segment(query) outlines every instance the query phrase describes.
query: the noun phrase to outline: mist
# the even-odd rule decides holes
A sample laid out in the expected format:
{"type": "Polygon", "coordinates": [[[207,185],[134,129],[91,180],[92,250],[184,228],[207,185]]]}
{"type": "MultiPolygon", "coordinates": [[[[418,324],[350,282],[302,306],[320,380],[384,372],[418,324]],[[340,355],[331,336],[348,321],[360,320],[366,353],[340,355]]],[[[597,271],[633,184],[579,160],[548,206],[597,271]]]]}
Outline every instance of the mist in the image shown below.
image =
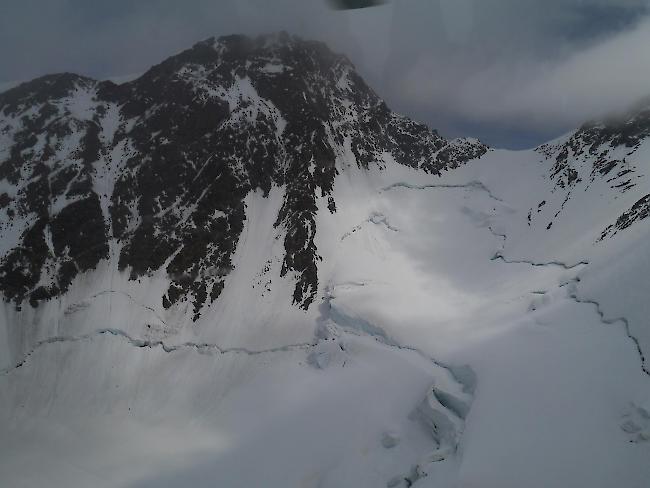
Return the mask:
{"type": "Polygon", "coordinates": [[[569,130],[588,119],[622,109],[650,94],[650,30],[647,0],[553,0],[542,2],[531,0],[394,0],[373,8],[347,11],[335,10],[327,0],[275,0],[271,9],[267,0],[190,0],[182,3],[169,0],[90,2],[82,0],[11,0],[0,6],[0,89],[47,73],[70,71],[101,79],[126,80],[143,72],[152,65],[206,37],[237,33],[253,35],[283,30],[305,37],[325,41],[334,49],[347,55],[372,87],[396,110],[438,129],[444,136],[476,136],[491,145],[516,148],[532,146],[569,130]]]}

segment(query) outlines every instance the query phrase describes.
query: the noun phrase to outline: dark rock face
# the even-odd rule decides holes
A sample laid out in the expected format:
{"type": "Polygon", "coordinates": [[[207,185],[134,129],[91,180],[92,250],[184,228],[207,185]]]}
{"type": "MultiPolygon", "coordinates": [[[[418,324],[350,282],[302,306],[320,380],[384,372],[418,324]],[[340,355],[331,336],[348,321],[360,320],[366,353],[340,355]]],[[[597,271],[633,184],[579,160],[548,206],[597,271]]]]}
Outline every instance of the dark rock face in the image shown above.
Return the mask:
{"type": "Polygon", "coordinates": [[[614,224],[609,225],[602,233],[599,240],[602,240],[609,236],[615,235],[618,231],[626,229],[636,222],[640,221],[649,217],[650,215],[650,193],[635,202],[632,207],[621,215],[614,224]]]}
{"type": "Polygon", "coordinates": [[[627,162],[626,157],[634,154],[646,138],[650,136],[650,107],[643,104],[641,109],[636,109],[620,117],[598,122],[589,122],[576,131],[568,141],[558,147],[548,144],[540,146],[538,150],[549,158],[555,159],[551,174],[557,188],[570,188],[581,180],[576,167],[580,161],[591,161],[589,179],[592,183],[597,178],[606,178],[612,189],[624,192],[635,186],[634,178],[637,170],[627,162]],[[625,155],[612,156],[615,149],[624,148],[625,155]]]}
{"type": "MultiPolygon", "coordinates": [[[[650,107],[647,102],[619,117],[602,121],[586,123],[571,135],[569,139],[559,144],[545,144],[537,148],[538,152],[554,162],[551,168],[550,177],[554,184],[553,192],[563,192],[565,196],[562,204],[553,217],[557,217],[570,199],[577,184],[582,183],[585,191],[596,181],[604,181],[614,193],[625,193],[636,186],[636,180],[641,176],[637,167],[627,159],[634,155],[646,138],[650,137],[650,107]]],[[[609,234],[614,225],[603,233],[602,238],[609,234]]],[[[547,229],[552,228],[553,220],[548,225],[547,229]]]]}
{"type": "Polygon", "coordinates": [[[5,239],[12,234],[19,234],[16,245],[4,255],[0,264],[0,285],[5,297],[19,302],[28,296],[32,304],[65,291],[76,274],[94,268],[108,253],[108,238],[98,198],[92,187],[90,158],[98,150],[96,123],[92,120],[78,120],[60,100],[73,97],[76,92],[91,89],[96,82],[73,74],[47,76],[22,85],[0,95],[1,118],[0,175],[5,189],[0,231],[5,239]],[[62,199],[67,199],[67,204],[61,208],[62,199]]]}
{"type": "Polygon", "coordinates": [[[285,200],[274,225],[285,230],[283,273],[297,276],[293,303],[307,309],[316,295],[318,251],[315,244],[317,198],[328,197],[329,212],[337,211],[331,192],[338,169],[336,161],[347,147],[361,168],[384,163],[383,154],[390,153],[396,162],[437,174],[483,154],[487,148],[477,141],[456,140],[450,143],[424,126],[392,113],[381,99],[363,82],[347,59],[330,51],[325,45],[281,34],[256,38],[233,36],[206,40],[156,66],[136,80],[119,86],[66,73],[39,78],[0,94],[0,238],[7,243],[0,254],[0,292],[18,304],[27,299],[32,305],[63,293],[78,274],[93,269],[108,256],[112,245],[119,251],[119,269],[128,270],[132,279],[164,269],[172,281],[162,303],[167,308],[184,299],[192,304],[195,317],[221,293],[246,216],[244,197],[255,189],[267,194],[273,186],[285,186],[285,200]]]}

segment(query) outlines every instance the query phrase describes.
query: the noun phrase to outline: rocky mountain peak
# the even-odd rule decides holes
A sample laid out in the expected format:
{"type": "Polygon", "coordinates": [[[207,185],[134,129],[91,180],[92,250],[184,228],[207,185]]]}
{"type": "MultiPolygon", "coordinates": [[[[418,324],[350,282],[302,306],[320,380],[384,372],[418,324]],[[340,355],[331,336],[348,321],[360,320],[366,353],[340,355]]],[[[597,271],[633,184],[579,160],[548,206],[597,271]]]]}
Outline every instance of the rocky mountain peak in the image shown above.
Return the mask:
{"type": "Polygon", "coordinates": [[[251,191],[269,192],[272,187],[284,187],[284,202],[274,225],[284,232],[285,256],[281,274],[295,276],[294,304],[307,308],[315,297],[318,281],[315,217],[320,199],[326,199],[329,212],[337,211],[332,192],[335,176],[349,163],[365,169],[371,165],[404,164],[437,174],[484,153],[487,149],[477,141],[461,140],[449,142],[424,126],[392,112],[356,72],[348,59],[329,50],[324,44],[282,34],[257,37],[233,36],[207,39],[151,68],[138,79],[119,85],[66,73],[46,76],[21,85],[0,95],[0,229],[5,245],[0,254],[0,287],[5,298],[20,304],[27,299],[33,306],[63,294],[78,275],[94,268],[112,252],[119,253],[119,270],[128,271],[132,279],[162,271],[169,277],[169,289],[161,298],[165,308],[188,305],[197,319],[203,307],[220,296],[246,217],[244,198],[251,191]]]}

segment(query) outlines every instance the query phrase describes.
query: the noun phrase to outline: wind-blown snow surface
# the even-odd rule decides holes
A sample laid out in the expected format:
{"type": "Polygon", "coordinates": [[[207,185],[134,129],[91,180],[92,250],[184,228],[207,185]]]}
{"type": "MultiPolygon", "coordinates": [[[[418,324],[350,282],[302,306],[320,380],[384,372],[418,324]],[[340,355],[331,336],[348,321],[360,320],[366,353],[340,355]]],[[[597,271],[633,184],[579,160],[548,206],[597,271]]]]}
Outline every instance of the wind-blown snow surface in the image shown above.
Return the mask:
{"type": "MultiPolygon", "coordinates": [[[[246,221],[222,295],[196,323],[184,323],[161,308],[159,299],[168,284],[164,276],[128,281],[128,274],[116,272],[119,248],[96,270],[77,277],[67,294],[28,312],[33,328],[19,332],[9,325],[19,317],[12,304],[3,305],[0,332],[0,477],[3,486],[130,487],[375,487],[379,486],[466,487],[646,487],[650,474],[650,382],[639,352],[650,351],[648,288],[650,228],[645,220],[600,241],[603,230],[639,199],[641,188],[614,197],[597,186],[576,190],[557,215],[566,193],[553,190],[549,161],[539,152],[490,151],[483,157],[438,177],[385,161],[385,170],[357,168],[350,155],[340,155],[333,193],[338,211],[329,213],[325,197],[318,199],[316,243],[320,256],[318,301],[306,311],[291,306],[292,276],[280,277],[283,234],[274,226],[285,189],[273,186],[267,197],[252,191],[246,198],[246,221]]],[[[647,152],[641,147],[636,158],[647,169],[647,152]]]]}

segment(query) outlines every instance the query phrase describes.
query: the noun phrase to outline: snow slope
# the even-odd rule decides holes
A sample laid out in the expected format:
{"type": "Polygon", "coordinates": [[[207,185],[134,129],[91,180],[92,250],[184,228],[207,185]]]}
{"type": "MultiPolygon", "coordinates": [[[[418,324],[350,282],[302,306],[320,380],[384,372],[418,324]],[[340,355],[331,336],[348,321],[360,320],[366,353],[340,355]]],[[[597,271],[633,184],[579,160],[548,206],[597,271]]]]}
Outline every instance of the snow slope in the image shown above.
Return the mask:
{"type": "MultiPolygon", "coordinates": [[[[211,324],[202,321],[175,336],[155,340],[100,326],[124,310],[124,322],[155,319],[155,313],[115,294],[111,310],[104,299],[70,315],[50,338],[42,337],[20,368],[7,367],[1,378],[3,445],[0,457],[4,486],[125,486],[401,486],[552,486],[644,486],[649,476],[650,382],[630,333],[643,329],[644,302],[630,290],[647,290],[642,273],[648,262],[644,242],[650,230],[642,223],[605,242],[594,241],[603,228],[585,219],[583,229],[568,225],[551,236],[545,230],[526,225],[527,204],[545,191],[545,162],[534,152],[490,151],[486,156],[440,178],[391,164],[384,171],[348,167],[335,179],[336,214],[326,211],[326,200],[319,202],[317,244],[322,256],[320,306],[286,315],[290,284],[283,289],[273,245],[278,240],[270,224],[279,206],[280,188],[264,196],[249,194],[247,226],[236,252],[242,263],[231,276],[231,297],[214,305],[211,324]],[[506,173],[527,185],[519,188],[493,175],[506,173]],[[437,421],[427,421],[426,411],[444,413],[437,421]],[[278,286],[264,288],[264,276],[278,286]],[[581,244],[573,240],[591,230],[581,244]],[[437,407],[424,409],[428,397],[437,407]]],[[[610,202],[597,211],[616,213],[610,202]]],[[[111,286],[127,287],[118,275],[111,286]]]]}
{"type": "MultiPolygon", "coordinates": [[[[375,194],[359,194],[360,182],[352,180],[341,185],[348,188],[350,206],[359,216],[332,256],[323,260],[332,264],[332,304],[345,316],[369,323],[396,342],[415,347],[449,365],[469,364],[477,375],[478,387],[465,430],[457,486],[646,486],[648,475],[647,421],[627,420],[647,417],[650,398],[648,374],[642,369],[639,347],[647,333],[644,296],[647,292],[647,225],[607,242],[595,243],[603,224],[591,229],[574,215],[576,226],[549,232],[527,226],[526,212],[532,199],[545,191],[544,164],[534,152],[493,151],[479,160],[451,173],[447,178],[429,181],[414,174],[392,176],[393,183],[377,182],[375,194]],[[493,175],[508,174],[526,186],[513,186],[493,175]],[[574,237],[588,234],[582,243],[574,243],[574,237]]],[[[599,206],[600,215],[616,213],[616,207],[599,206]]],[[[445,486],[434,483],[436,468],[431,469],[431,482],[422,481],[422,486],[445,486]]]]}

